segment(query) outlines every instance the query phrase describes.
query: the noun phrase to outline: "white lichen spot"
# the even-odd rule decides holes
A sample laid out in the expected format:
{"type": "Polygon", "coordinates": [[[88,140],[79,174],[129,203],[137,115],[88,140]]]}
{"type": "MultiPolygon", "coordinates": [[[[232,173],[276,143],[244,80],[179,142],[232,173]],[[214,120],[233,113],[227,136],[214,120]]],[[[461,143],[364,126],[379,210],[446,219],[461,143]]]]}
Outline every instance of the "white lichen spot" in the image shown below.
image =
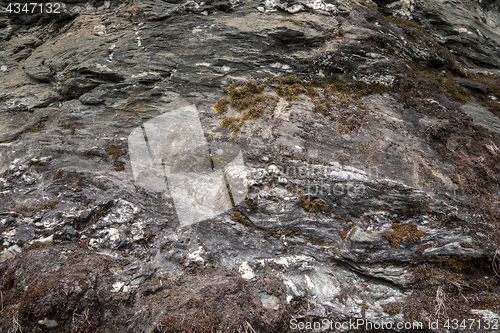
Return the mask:
{"type": "Polygon", "coordinates": [[[57,321],[53,320],[50,320],[46,318],[42,319],[44,320],[40,320],[39,319],[38,324],[46,326],[48,328],[53,328],[58,326],[58,325],[57,321]]]}
{"type": "Polygon", "coordinates": [[[239,272],[244,279],[249,280],[253,279],[255,276],[255,274],[252,269],[248,264],[248,262],[243,262],[239,267],[239,272]]]}
{"type": "Polygon", "coordinates": [[[269,173],[272,174],[279,174],[279,169],[276,165],[272,164],[267,168],[269,173]]]}
{"type": "Polygon", "coordinates": [[[189,254],[186,259],[185,264],[187,266],[188,266],[193,263],[199,265],[203,265],[205,261],[203,257],[202,256],[205,252],[203,248],[199,246],[198,250],[195,251],[189,254]]]}
{"type": "Polygon", "coordinates": [[[131,289],[123,282],[118,282],[120,281],[116,282],[112,285],[113,290],[112,291],[117,293],[122,292],[127,292],[131,289]]]}
{"type": "Polygon", "coordinates": [[[102,65],[97,63],[96,66],[99,70],[105,71],[108,72],[112,72],[112,69],[111,69],[105,65],[102,65]]]}
{"type": "Polygon", "coordinates": [[[14,245],[10,247],[6,249],[5,249],[1,252],[0,253],[0,263],[1,263],[11,258],[12,258],[22,251],[22,250],[18,245],[14,245]]]}
{"type": "Polygon", "coordinates": [[[143,72],[141,73],[136,75],[132,75],[131,78],[134,79],[140,78],[144,78],[149,76],[158,77],[160,76],[160,73],[156,72],[143,72]]]}
{"type": "Polygon", "coordinates": [[[286,11],[292,14],[298,13],[299,12],[303,10],[303,6],[299,4],[295,4],[291,6],[287,8],[286,7],[286,11]]]}
{"type": "Polygon", "coordinates": [[[95,25],[94,30],[96,34],[101,36],[105,34],[106,27],[102,24],[100,24],[96,26],[95,25]]]}

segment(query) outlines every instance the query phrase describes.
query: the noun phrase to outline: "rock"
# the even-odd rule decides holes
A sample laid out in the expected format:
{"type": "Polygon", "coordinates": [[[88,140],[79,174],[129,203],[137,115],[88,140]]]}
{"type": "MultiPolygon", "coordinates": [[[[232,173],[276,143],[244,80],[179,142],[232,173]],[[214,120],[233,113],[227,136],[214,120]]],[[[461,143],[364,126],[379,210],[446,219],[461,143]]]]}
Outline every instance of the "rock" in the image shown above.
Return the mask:
{"type": "Polygon", "coordinates": [[[53,330],[68,332],[107,331],[134,332],[284,332],[292,330],[291,323],[338,322],[361,319],[370,323],[422,321],[424,330],[435,331],[429,324],[446,314],[451,318],[495,318],[498,313],[500,163],[498,63],[498,7],[495,1],[344,1],[163,1],[141,0],[88,2],[65,1],[62,15],[0,15],[0,113],[0,288],[3,294],[1,332],[53,330]]]}
{"type": "Polygon", "coordinates": [[[381,10],[385,13],[389,13],[395,16],[415,20],[432,33],[441,44],[449,48],[463,63],[466,67],[475,69],[484,68],[493,71],[497,70],[500,63],[496,55],[499,50],[499,38],[498,29],[500,20],[498,3],[493,1],[475,2],[463,1],[451,3],[444,3],[432,0],[420,1],[411,1],[403,0],[395,1],[375,0],[381,10]]]}

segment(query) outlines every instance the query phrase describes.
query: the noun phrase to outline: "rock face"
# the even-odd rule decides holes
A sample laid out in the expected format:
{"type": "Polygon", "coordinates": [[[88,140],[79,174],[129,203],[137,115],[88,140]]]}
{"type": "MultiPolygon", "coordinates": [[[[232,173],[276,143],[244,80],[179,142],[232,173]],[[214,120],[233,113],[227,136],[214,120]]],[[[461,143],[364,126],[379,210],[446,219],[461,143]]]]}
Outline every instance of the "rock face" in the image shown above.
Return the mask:
{"type": "Polygon", "coordinates": [[[64,1],[59,13],[0,13],[0,276],[1,310],[0,332],[247,332],[326,331],[365,332],[375,324],[394,332],[444,331],[446,319],[475,319],[467,331],[481,331],[477,321],[498,321],[500,314],[500,145],[499,14],[497,1],[402,1],[167,1],[133,0],[127,1],[64,1]],[[214,211],[201,211],[195,206],[201,197],[214,211]],[[193,115],[181,110],[197,111],[196,126],[185,126],[193,115]],[[195,127],[198,146],[187,142],[195,127]],[[358,319],[359,326],[344,325],[358,319]]]}
{"type": "Polygon", "coordinates": [[[500,50],[499,44],[500,20],[500,4],[496,1],[456,1],[408,0],[392,1],[382,0],[375,2],[384,13],[415,20],[428,30],[441,44],[446,46],[467,68],[478,70],[498,71],[500,61],[497,56],[500,50]]]}

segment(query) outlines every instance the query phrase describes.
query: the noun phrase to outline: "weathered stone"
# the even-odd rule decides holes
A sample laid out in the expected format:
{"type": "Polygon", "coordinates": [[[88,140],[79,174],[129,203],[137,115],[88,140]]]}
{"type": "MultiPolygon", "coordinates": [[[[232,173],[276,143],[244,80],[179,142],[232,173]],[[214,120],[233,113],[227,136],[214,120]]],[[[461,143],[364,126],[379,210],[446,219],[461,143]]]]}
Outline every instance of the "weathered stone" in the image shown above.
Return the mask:
{"type": "Polygon", "coordinates": [[[374,322],[423,321],[425,326],[445,313],[452,318],[496,318],[499,311],[499,248],[500,124],[498,76],[469,71],[498,72],[498,4],[493,1],[329,1],[71,1],[64,1],[64,14],[0,15],[0,225],[0,288],[3,302],[0,331],[57,330],[67,332],[209,332],[291,332],[290,320],[305,321],[364,319],[374,322]],[[200,190],[200,169],[213,176],[211,186],[200,190]],[[187,144],[190,132],[196,132],[196,143],[187,144]],[[138,165],[150,173],[137,176],[138,165]],[[192,215],[202,201],[206,207],[192,215]]]}

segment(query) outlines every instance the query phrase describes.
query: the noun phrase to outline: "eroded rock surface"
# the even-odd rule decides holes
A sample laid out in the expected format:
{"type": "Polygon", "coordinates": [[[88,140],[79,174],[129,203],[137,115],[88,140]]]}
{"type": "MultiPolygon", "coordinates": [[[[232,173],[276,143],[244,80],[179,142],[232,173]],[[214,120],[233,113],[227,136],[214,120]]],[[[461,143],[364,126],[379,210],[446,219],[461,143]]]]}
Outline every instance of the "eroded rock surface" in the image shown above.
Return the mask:
{"type": "Polygon", "coordinates": [[[498,3],[491,1],[302,1],[138,1],[65,1],[60,14],[0,14],[0,266],[1,316],[0,331],[67,332],[293,332],[291,324],[364,319],[373,322],[422,322],[421,331],[443,331],[429,327],[429,321],[452,319],[493,319],[499,317],[500,116],[498,3]],[[248,193],[223,214],[186,226],[169,191],[137,182],[131,159],[130,133],[159,116],[186,106],[196,107],[214,165],[227,163],[217,159],[219,153],[242,154],[245,172],[226,172],[225,177],[243,178],[248,193]]]}

